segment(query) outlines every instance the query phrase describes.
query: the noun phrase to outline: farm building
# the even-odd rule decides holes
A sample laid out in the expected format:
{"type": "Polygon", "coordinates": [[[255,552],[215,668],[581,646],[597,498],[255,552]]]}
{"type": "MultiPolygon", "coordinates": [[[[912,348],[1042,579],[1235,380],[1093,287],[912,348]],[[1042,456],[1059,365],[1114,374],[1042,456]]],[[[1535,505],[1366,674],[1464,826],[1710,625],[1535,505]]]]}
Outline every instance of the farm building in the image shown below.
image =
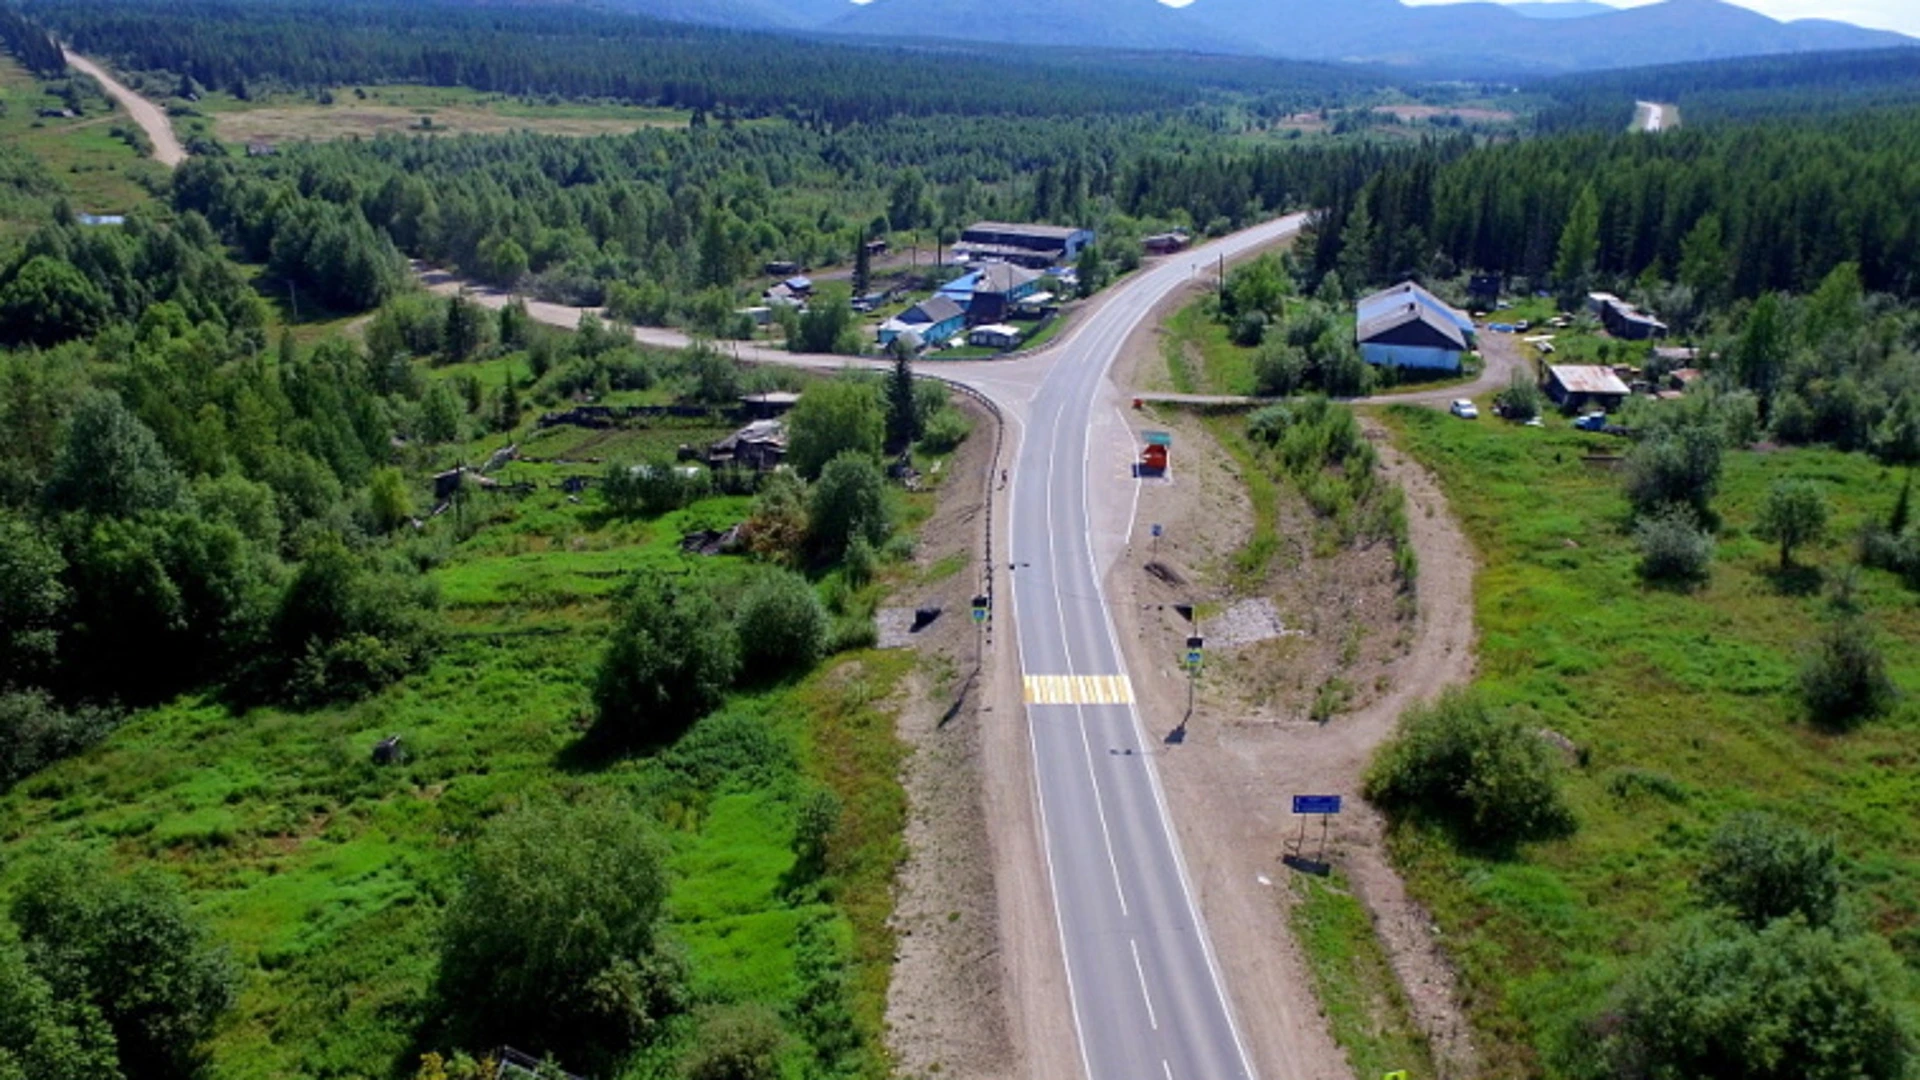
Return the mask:
{"type": "Polygon", "coordinates": [[[955,258],[965,262],[1007,262],[1033,269],[1042,269],[1071,262],[1078,257],[1082,250],[1094,242],[1095,234],[1089,229],[1069,227],[982,222],[967,228],[954,248],[955,258]]]}
{"type": "Polygon", "coordinates": [[[706,460],[711,467],[718,468],[728,465],[738,465],[761,471],[771,471],[784,461],[788,442],[785,421],[778,419],[755,420],[711,446],[706,460]]]}
{"type": "Polygon", "coordinates": [[[1190,237],[1184,231],[1175,231],[1145,237],[1142,241],[1143,252],[1150,256],[1161,256],[1173,254],[1186,249],[1190,242],[1190,237]]]}
{"type": "Polygon", "coordinates": [[[924,345],[938,345],[950,339],[964,328],[967,320],[965,310],[955,301],[947,296],[937,295],[916,305],[882,325],[879,332],[879,343],[883,346],[891,345],[896,338],[911,333],[924,345]]]}
{"type": "Polygon", "coordinates": [[[1476,336],[1471,318],[1448,305],[1422,287],[1408,282],[1362,299],[1358,304],[1356,336],[1363,358],[1371,365],[1416,370],[1459,371],[1463,355],[1472,349],[1476,336]]]}
{"type": "Polygon", "coordinates": [[[1017,347],[1021,339],[1021,333],[1017,328],[1002,324],[990,324],[973,329],[968,336],[968,345],[1006,350],[1017,347]]]}
{"type": "Polygon", "coordinates": [[[1631,389],[1610,368],[1599,366],[1568,366],[1550,366],[1546,383],[1546,391],[1550,399],[1564,408],[1575,409],[1595,407],[1608,411],[1618,408],[1629,394],[1631,389]]]}
{"type": "Polygon", "coordinates": [[[1609,334],[1621,340],[1639,341],[1666,338],[1669,328],[1657,319],[1641,311],[1631,304],[1610,293],[1591,293],[1588,298],[1588,310],[1599,317],[1609,334]]]}
{"type": "Polygon", "coordinates": [[[750,418],[758,420],[775,419],[791,411],[797,404],[800,397],[799,393],[776,391],[744,395],[740,400],[743,412],[750,418]]]}

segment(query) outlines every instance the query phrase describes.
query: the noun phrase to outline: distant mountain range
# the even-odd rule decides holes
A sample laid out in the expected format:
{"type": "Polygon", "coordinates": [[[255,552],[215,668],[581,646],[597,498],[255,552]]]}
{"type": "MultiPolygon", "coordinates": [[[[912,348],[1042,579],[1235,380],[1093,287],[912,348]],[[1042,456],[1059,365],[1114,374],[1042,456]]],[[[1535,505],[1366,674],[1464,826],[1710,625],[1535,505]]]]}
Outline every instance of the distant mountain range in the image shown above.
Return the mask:
{"type": "Polygon", "coordinates": [[[664,19],[740,28],[786,30],[841,36],[1246,54],[1295,59],[1383,64],[1479,75],[1589,70],[1760,55],[1915,45],[1915,38],[1824,20],[1781,22],[1722,0],[1671,0],[1626,10],[1589,2],[1515,4],[1465,3],[1409,7],[1396,0],[1197,0],[1175,9],[1153,0],[1028,0],[1014,5],[978,0],[716,0],[614,0],[626,9],[664,19]]]}

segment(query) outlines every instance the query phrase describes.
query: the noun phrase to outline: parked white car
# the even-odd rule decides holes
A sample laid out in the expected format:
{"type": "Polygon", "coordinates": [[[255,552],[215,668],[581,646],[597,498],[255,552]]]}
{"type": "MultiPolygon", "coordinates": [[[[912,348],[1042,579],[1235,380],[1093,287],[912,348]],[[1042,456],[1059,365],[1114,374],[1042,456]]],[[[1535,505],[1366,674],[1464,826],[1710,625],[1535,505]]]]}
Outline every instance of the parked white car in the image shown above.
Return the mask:
{"type": "Polygon", "coordinates": [[[1479,414],[1475,403],[1468,399],[1460,399],[1453,402],[1450,409],[1452,415],[1464,419],[1473,420],[1478,418],[1479,414]]]}

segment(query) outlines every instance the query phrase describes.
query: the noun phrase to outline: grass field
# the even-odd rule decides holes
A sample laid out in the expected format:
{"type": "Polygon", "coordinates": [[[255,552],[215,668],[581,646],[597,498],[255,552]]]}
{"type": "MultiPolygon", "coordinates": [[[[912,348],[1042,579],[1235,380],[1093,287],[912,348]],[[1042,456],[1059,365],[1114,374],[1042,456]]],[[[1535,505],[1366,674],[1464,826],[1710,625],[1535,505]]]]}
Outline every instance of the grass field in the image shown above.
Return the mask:
{"type": "MultiPolygon", "coordinates": [[[[360,704],[301,713],[268,708],[237,715],[215,701],[184,700],[140,714],[94,750],[49,768],[0,797],[0,887],[64,843],[103,850],[122,867],[156,865],[176,874],[245,972],[239,1005],[216,1038],[209,1075],[218,1078],[410,1076],[431,1030],[439,911],[457,887],[465,842],[488,816],[522,800],[612,792],[650,811],[668,842],[674,879],[666,932],[688,953],[699,1003],[757,1003],[788,1017],[801,996],[820,993],[798,963],[802,926],[821,927],[861,1042],[849,1076],[885,1075],[881,1036],[893,952],[891,880],[904,851],[903,745],[895,738],[893,710],[913,653],[869,651],[841,654],[801,681],[742,692],[670,748],[651,756],[597,761],[578,746],[591,714],[588,683],[610,623],[612,594],[638,568],[708,578],[728,589],[754,571],[744,558],[686,556],[678,545],[683,532],[741,521],[751,500],[717,496],[651,521],[609,522],[592,496],[576,504],[552,485],[558,468],[512,465],[509,478],[539,484],[531,496],[482,493],[427,527],[444,558],[430,573],[443,599],[446,642],[427,670],[360,704]],[[844,810],[827,858],[832,887],[824,900],[785,889],[800,798],[821,785],[835,791],[844,810]],[[402,735],[409,760],[389,769],[369,763],[375,740],[402,735]]],[[[693,1031],[683,1022],[623,1074],[631,1078],[678,1075],[674,1056],[693,1031]]],[[[867,611],[911,566],[886,565],[877,584],[848,591],[830,573],[819,585],[867,611]]],[[[623,450],[700,438],[702,431],[622,432],[623,450]]],[[[908,528],[926,519],[936,495],[895,493],[908,528]]],[[[787,1049],[786,1075],[802,1075],[812,1050],[797,1036],[787,1049]]]]}
{"type": "Polygon", "coordinates": [[[1416,894],[1429,904],[1458,963],[1492,1077],[1549,1076],[1541,1053],[1603,1000],[1626,960],[1648,948],[1683,907],[1708,834],[1731,812],[1763,808],[1837,838],[1868,923],[1891,939],[1910,967],[1920,961],[1920,772],[1920,708],[1920,606],[1899,580],[1878,571],[1859,571],[1852,597],[1883,643],[1891,676],[1908,696],[1895,715],[1840,737],[1809,726],[1793,694],[1798,665],[1815,634],[1834,617],[1833,585],[1849,571],[1853,538],[1863,521],[1889,513],[1902,478],[1866,457],[1816,449],[1729,453],[1716,509],[1723,522],[1710,584],[1690,595],[1641,585],[1618,475],[1581,461],[1594,443],[1618,451],[1619,443],[1574,432],[1556,417],[1544,431],[1491,422],[1463,423],[1430,411],[1397,408],[1384,415],[1406,447],[1437,472],[1482,561],[1476,585],[1481,687],[1495,702],[1572,739],[1582,751],[1565,784],[1581,826],[1568,840],[1530,846],[1509,862],[1469,856],[1432,834],[1403,829],[1393,841],[1416,894]],[[1831,540],[1798,556],[1811,574],[1777,575],[1777,549],[1752,535],[1758,506],[1775,477],[1814,480],[1834,505],[1831,540]]]}
{"type": "Polygon", "coordinates": [[[151,185],[164,181],[165,169],[143,158],[133,145],[114,132],[117,127],[132,124],[97,93],[85,96],[86,110],[79,117],[41,117],[42,110],[65,110],[69,104],[52,90],[63,83],[38,80],[10,58],[0,53],[0,141],[37,161],[56,192],[14,196],[5,180],[0,178],[0,235],[21,236],[39,226],[52,202],[52,194],[65,194],[76,211],[106,214],[123,213],[152,202],[151,185]]]}
{"type": "Polygon", "coordinates": [[[323,104],[318,94],[279,94],[240,100],[225,92],[208,92],[197,103],[173,102],[197,115],[176,115],[175,124],[185,137],[200,132],[237,148],[252,142],[325,141],[390,133],[421,134],[501,134],[518,130],[569,136],[621,134],[645,128],[685,128],[691,114],[684,110],[605,103],[534,99],[455,88],[400,84],[360,88],[342,87],[331,89],[332,104],[323,104]]]}

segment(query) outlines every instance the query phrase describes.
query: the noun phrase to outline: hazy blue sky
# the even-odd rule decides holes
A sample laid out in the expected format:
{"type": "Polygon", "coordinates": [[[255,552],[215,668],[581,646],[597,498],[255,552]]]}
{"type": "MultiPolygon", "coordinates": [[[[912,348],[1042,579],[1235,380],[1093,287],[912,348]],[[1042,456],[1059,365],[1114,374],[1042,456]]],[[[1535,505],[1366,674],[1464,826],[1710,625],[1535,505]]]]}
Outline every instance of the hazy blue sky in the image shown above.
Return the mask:
{"type": "MultiPolygon", "coordinates": [[[[1733,0],[1741,5],[1779,19],[1826,18],[1920,36],[1920,0],[1733,0]]],[[[1618,7],[1636,6],[1653,0],[1604,0],[1618,7]]],[[[1451,2],[1449,0],[1404,0],[1412,4],[1451,2]]]]}

